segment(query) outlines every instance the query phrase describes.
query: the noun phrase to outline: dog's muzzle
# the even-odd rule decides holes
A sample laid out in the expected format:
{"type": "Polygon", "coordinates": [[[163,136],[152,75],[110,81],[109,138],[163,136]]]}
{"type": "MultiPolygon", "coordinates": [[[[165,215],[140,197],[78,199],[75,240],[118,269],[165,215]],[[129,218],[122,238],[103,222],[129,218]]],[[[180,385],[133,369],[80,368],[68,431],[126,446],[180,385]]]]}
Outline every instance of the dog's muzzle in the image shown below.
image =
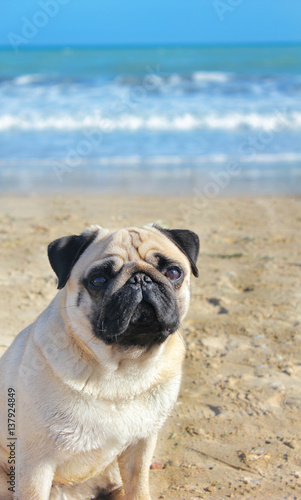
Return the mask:
{"type": "Polygon", "coordinates": [[[124,285],[112,295],[104,307],[102,315],[97,317],[95,332],[96,336],[100,337],[108,344],[118,343],[125,346],[136,345],[148,346],[162,342],[179,327],[179,317],[175,299],[172,289],[166,284],[157,280],[149,274],[139,271],[131,275],[124,285]]]}

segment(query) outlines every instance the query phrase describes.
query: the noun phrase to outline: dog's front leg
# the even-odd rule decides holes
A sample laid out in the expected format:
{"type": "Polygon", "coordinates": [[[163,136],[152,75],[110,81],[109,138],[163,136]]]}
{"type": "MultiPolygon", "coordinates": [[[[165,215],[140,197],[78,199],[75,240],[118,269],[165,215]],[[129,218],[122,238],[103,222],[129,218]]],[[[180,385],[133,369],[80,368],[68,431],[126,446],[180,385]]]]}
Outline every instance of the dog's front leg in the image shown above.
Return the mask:
{"type": "Polygon", "coordinates": [[[124,487],[125,497],[126,500],[151,500],[149,492],[149,471],[157,439],[157,435],[153,435],[147,438],[139,440],[136,444],[129,446],[119,457],[118,462],[124,487]]]}
{"type": "Polygon", "coordinates": [[[17,467],[16,488],[16,492],[14,496],[14,500],[49,500],[50,492],[54,474],[54,468],[52,464],[43,460],[37,450],[35,455],[33,450],[21,450],[17,457],[17,467]]]}

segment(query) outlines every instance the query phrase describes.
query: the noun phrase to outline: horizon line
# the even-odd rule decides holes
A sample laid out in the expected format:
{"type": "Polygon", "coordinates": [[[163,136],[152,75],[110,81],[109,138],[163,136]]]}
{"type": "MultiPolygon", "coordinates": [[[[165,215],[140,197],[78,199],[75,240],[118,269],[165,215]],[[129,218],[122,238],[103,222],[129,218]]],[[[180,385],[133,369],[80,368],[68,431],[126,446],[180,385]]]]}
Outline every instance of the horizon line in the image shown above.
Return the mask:
{"type": "MultiPolygon", "coordinates": [[[[152,43],[140,44],[136,43],[116,44],[85,44],[46,44],[20,47],[18,51],[42,50],[65,49],[145,49],[176,48],[222,48],[236,48],[259,47],[284,47],[301,46],[301,40],[299,41],[289,41],[265,42],[261,41],[257,42],[237,42],[195,43],[152,43]]],[[[14,51],[13,47],[9,44],[0,45],[0,50],[10,50],[14,51]]]]}

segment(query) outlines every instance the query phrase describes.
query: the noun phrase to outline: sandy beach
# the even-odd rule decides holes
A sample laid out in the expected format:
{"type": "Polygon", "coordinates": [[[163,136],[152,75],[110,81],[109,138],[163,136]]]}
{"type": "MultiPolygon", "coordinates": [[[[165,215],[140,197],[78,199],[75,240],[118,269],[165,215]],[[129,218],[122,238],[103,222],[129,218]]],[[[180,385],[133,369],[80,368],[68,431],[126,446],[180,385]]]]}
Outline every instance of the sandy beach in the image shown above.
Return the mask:
{"type": "Polygon", "coordinates": [[[132,197],[94,194],[81,196],[64,195],[1,196],[0,212],[1,244],[0,277],[1,311],[0,350],[2,354],[20,330],[32,322],[56,294],[56,279],[48,263],[46,249],[49,242],[61,236],[80,232],[86,226],[94,223],[114,229],[131,225],[141,225],[152,221],[174,228],[188,228],[198,233],[201,244],[199,262],[200,277],[193,280],[191,307],[183,328],[187,349],[182,387],[178,403],[161,433],[154,460],[160,464],[150,472],[152,499],[177,500],[243,498],[253,500],[301,499],[301,452],[300,429],[301,401],[301,199],[281,197],[243,198],[219,198],[199,204],[191,198],[167,197],[132,197]]]}

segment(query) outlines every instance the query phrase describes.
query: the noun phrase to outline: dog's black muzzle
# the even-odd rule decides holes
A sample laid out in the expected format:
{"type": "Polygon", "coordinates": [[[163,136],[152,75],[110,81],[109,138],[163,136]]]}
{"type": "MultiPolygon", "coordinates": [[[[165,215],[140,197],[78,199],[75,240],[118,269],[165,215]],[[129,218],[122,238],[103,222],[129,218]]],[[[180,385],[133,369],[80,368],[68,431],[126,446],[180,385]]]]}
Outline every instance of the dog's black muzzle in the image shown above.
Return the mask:
{"type": "Polygon", "coordinates": [[[105,307],[103,317],[99,317],[96,325],[95,334],[100,337],[108,344],[112,344],[116,343],[126,346],[149,346],[163,342],[169,335],[176,331],[179,325],[179,320],[174,291],[170,285],[156,280],[151,276],[143,272],[135,272],[120,289],[111,296],[105,307]]]}

